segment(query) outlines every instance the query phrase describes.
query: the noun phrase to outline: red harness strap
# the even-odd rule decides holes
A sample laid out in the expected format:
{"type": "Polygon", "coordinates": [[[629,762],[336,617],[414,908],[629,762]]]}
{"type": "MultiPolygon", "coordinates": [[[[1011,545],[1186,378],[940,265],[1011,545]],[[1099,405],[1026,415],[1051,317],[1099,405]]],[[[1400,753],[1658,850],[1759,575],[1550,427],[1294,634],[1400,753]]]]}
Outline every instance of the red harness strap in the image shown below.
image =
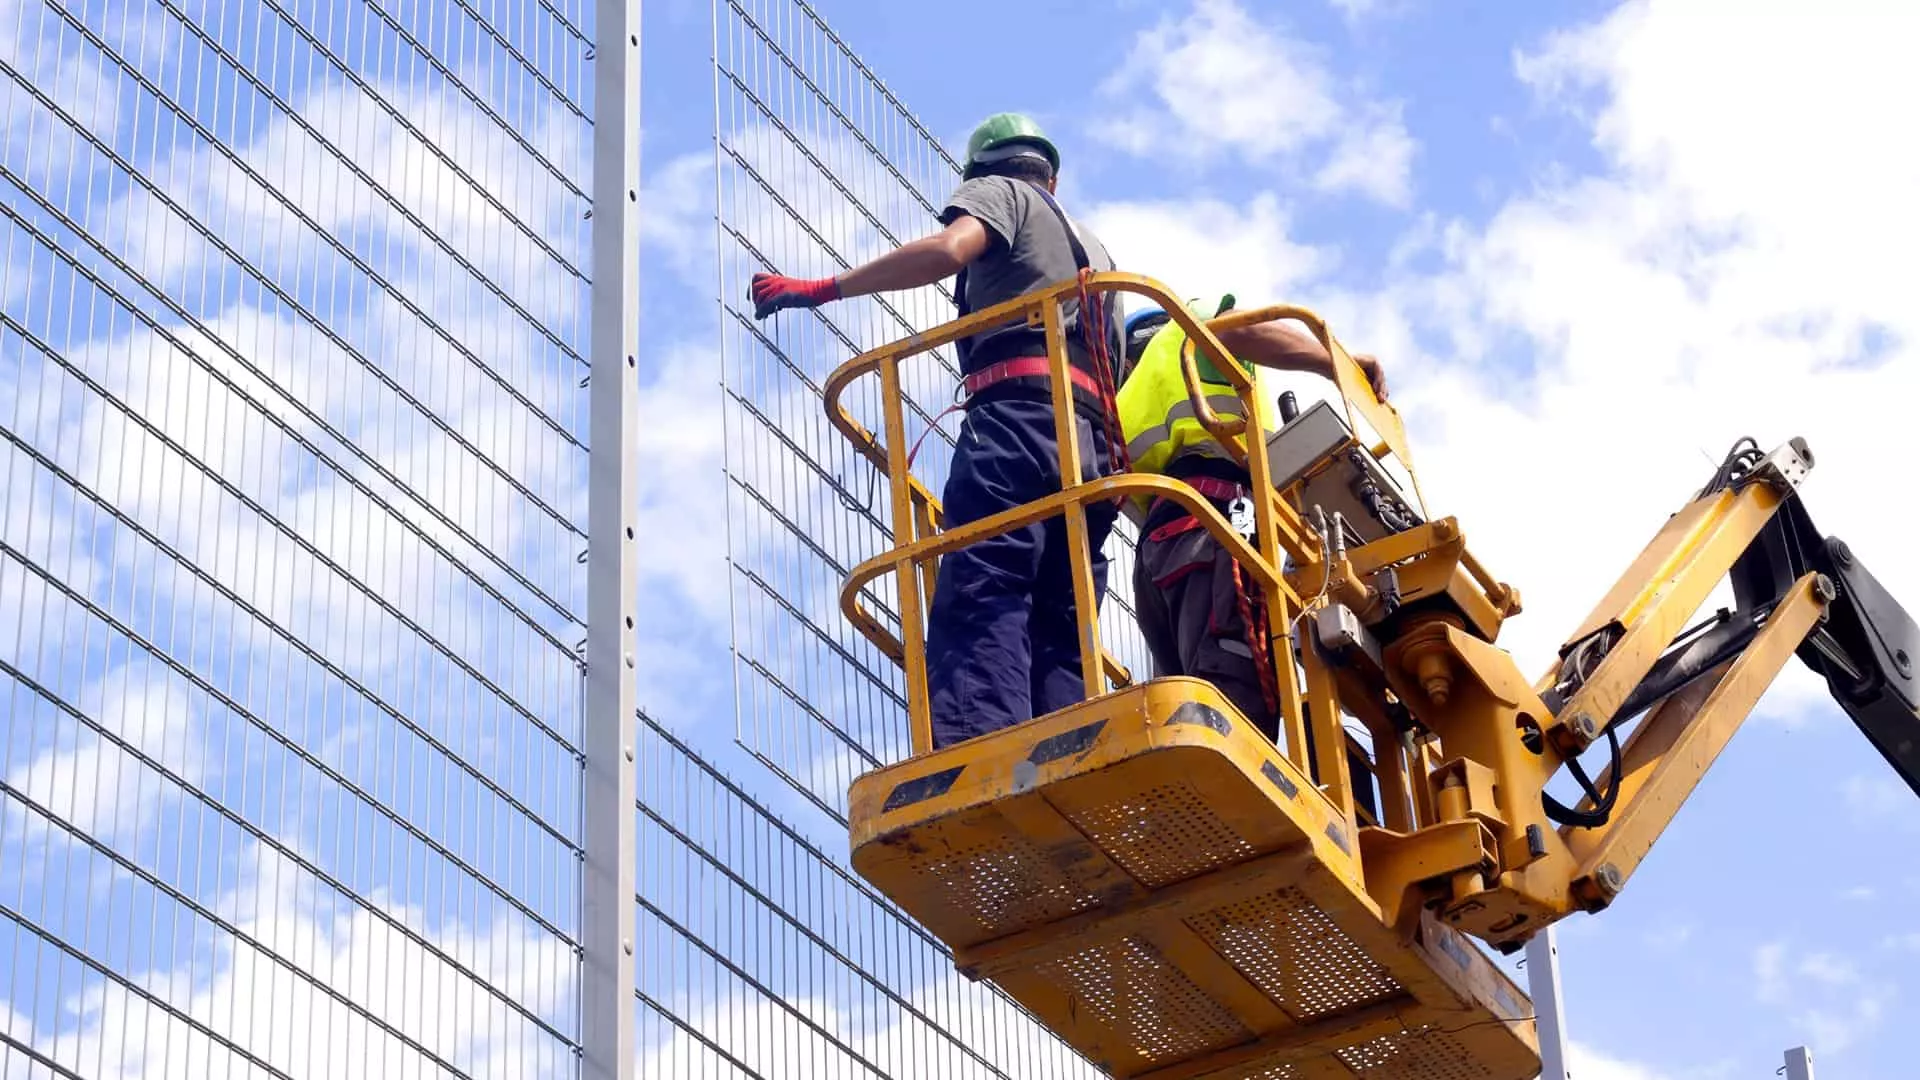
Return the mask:
{"type": "MultiPolygon", "coordinates": [[[[990,387],[1012,378],[1027,377],[1049,377],[1051,373],[1050,359],[1044,356],[1014,358],[993,364],[965,377],[963,384],[967,396],[977,395],[990,387]]],[[[1104,400],[1103,388],[1093,375],[1078,367],[1069,365],[1069,376],[1074,385],[1104,400]]]]}
{"type": "MultiPolygon", "coordinates": [[[[1277,679],[1268,644],[1265,597],[1250,589],[1239,562],[1232,559],[1231,569],[1239,612],[1245,629],[1245,643],[1252,655],[1263,699],[1269,710],[1277,714],[1279,708],[1277,679]]],[[[1248,490],[1243,485],[1206,476],[1185,477],[1183,481],[1204,496],[1214,500],[1225,501],[1239,497],[1248,490]]],[[[1160,542],[1202,527],[1197,515],[1187,514],[1162,525],[1148,534],[1149,541],[1160,542]]],[[[1155,583],[1163,588],[1185,574],[1177,574],[1155,583]]],[[[1155,499],[1156,508],[1161,500],[1155,499]]]]}
{"type": "Polygon", "coordinates": [[[1201,527],[1199,519],[1191,514],[1174,520],[1162,525],[1148,534],[1148,539],[1153,542],[1162,542],[1184,533],[1201,527]]]}
{"type": "Polygon", "coordinates": [[[1232,500],[1249,490],[1243,485],[1206,476],[1193,476],[1184,478],[1184,482],[1206,497],[1218,500],[1232,500]]]}
{"type": "MultiPolygon", "coordinates": [[[[1029,377],[1050,377],[1052,367],[1046,356],[1014,358],[987,366],[963,379],[963,387],[967,400],[993,386],[1012,378],[1029,377]]],[[[930,422],[927,428],[915,442],[908,456],[908,467],[911,468],[924,441],[946,416],[964,409],[968,401],[964,400],[945,409],[930,422]]],[[[1102,392],[1101,386],[1093,376],[1081,369],[1070,365],[1069,372],[1072,383],[1086,392],[1099,396],[1102,392]]]]}
{"type": "MultiPolygon", "coordinates": [[[[1229,501],[1240,496],[1247,490],[1243,485],[1206,476],[1193,476],[1180,479],[1206,498],[1222,501],[1229,501]]],[[[1197,517],[1187,514],[1166,523],[1149,533],[1148,539],[1152,541],[1162,541],[1202,526],[1197,517]]],[[[1158,508],[1163,499],[1157,497],[1150,508],[1149,513],[1158,508]]]]}
{"type": "MultiPolygon", "coordinates": [[[[1103,419],[1116,472],[1127,472],[1130,467],[1117,415],[1115,391],[1108,380],[1069,363],[1068,372],[1072,385],[1101,402],[1103,419]]],[[[963,379],[963,388],[970,399],[990,387],[1008,379],[1023,377],[1051,378],[1051,360],[1043,355],[1014,358],[989,365],[963,379]]],[[[1102,351],[1094,350],[1095,363],[1104,363],[1102,351]]],[[[1117,506],[1124,501],[1125,495],[1115,495],[1111,501],[1117,506]]],[[[1107,369],[1102,367],[1102,375],[1107,374],[1107,369]]]]}
{"type": "MultiPolygon", "coordinates": [[[[1117,409],[1118,386],[1116,376],[1119,358],[1112,355],[1112,342],[1104,329],[1109,325],[1108,306],[1111,297],[1094,294],[1090,288],[1092,273],[1083,260],[1079,276],[1079,325],[1094,367],[1100,389],[1099,396],[1104,407],[1104,420],[1118,472],[1131,471],[1130,455],[1117,409]]],[[[1114,503],[1116,507],[1124,502],[1124,496],[1116,496],[1114,503]]]]}
{"type": "Polygon", "coordinates": [[[1240,613],[1245,629],[1245,641],[1251,653],[1264,702],[1271,713],[1277,715],[1279,711],[1277,676],[1270,652],[1265,599],[1248,588],[1240,563],[1235,559],[1231,564],[1240,613]]]}

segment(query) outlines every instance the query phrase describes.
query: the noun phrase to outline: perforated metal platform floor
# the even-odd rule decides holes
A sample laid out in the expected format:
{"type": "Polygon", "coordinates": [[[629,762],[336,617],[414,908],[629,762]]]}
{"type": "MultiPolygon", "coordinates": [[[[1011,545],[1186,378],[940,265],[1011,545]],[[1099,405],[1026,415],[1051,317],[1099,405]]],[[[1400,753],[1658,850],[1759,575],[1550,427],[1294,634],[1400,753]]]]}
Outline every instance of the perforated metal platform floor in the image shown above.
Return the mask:
{"type": "Polygon", "coordinates": [[[1471,942],[1427,916],[1406,940],[1385,925],[1359,883],[1357,839],[1326,798],[1203,681],[1170,678],[1130,688],[1052,716],[866,775],[852,789],[854,866],[953,949],[961,971],[995,982],[1111,1076],[1157,1080],[1352,1077],[1404,1080],[1531,1080],[1539,1070],[1530,1003],[1471,942]]]}

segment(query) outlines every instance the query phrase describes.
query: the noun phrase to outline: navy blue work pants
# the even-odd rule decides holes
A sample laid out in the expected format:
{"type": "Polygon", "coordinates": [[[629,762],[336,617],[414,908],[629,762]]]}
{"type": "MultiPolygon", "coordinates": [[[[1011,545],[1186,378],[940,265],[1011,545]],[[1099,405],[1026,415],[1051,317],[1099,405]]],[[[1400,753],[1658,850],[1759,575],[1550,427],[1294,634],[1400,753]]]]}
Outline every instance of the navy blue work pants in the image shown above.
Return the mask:
{"type": "MultiPolygon", "coordinates": [[[[1055,711],[1086,697],[1065,518],[1056,516],[976,542],[941,559],[931,610],[926,648],[933,744],[938,749],[1055,711]]],[[[1041,401],[1002,398],[973,406],[963,422],[943,498],[944,528],[951,529],[1056,493],[1062,488],[1052,405],[1041,401]]],[[[1110,501],[1086,507],[1096,604],[1105,597],[1108,561],[1102,550],[1118,512],[1110,501]]],[[[1076,413],[1084,483],[1111,472],[1110,446],[1105,428],[1076,413]]]]}

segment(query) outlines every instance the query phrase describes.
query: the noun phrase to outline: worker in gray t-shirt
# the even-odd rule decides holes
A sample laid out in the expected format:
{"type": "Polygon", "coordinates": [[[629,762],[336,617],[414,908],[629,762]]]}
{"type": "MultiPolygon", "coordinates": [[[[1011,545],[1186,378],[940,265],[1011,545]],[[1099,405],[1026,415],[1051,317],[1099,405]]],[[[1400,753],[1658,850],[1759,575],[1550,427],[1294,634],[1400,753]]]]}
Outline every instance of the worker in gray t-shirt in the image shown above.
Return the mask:
{"type": "MultiPolygon", "coordinates": [[[[934,746],[940,748],[1070,706],[1084,698],[1079,636],[1064,520],[1056,517],[976,542],[941,559],[930,616],[926,651],[934,746]]],[[[944,229],[835,277],[809,280],[762,273],[751,281],[756,319],[788,307],[810,308],[845,297],[922,287],[958,273],[955,291],[961,316],[1077,276],[1079,270],[1111,271],[1114,262],[1096,237],[1070,219],[1054,197],[1060,155],[1051,142],[1024,116],[1002,113],[983,121],[970,138],[962,182],[938,217],[944,229]]],[[[981,332],[958,343],[967,408],[942,501],[946,528],[951,529],[1045,497],[1062,489],[1043,330],[1020,321],[981,332]]],[[[1109,389],[1117,376],[1098,372],[1088,337],[1104,345],[1099,352],[1116,359],[1123,354],[1118,303],[1105,303],[1085,331],[1077,301],[1063,305],[1084,482],[1112,472],[1109,389]]],[[[1097,605],[1105,596],[1108,562],[1103,549],[1117,510],[1105,501],[1086,507],[1097,605]]]]}

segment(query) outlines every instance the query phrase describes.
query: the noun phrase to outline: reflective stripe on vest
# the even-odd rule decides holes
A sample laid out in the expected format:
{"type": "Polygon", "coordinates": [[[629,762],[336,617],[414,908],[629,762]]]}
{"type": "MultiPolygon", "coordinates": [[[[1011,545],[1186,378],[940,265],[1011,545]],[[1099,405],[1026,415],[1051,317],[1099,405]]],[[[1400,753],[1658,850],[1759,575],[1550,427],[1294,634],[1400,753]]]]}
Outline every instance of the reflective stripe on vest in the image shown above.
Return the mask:
{"type": "MultiPolygon", "coordinates": [[[[1129,457],[1138,467],[1141,459],[1153,454],[1158,443],[1174,441],[1173,427],[1178,421],[1189,420],[1198,425],[1196,410],[1189,396],[1185,395],[1183,382],[1181,398],[1165,412],[1165,422],[1136,434],[1129,431],[1128,447],[1129,457]]],[[[1212,390],[1217,388],[1232,389],[1213,384],[1202,383],[1210,392],[1206,400],[1208,405],[1218,417],[1240,417],[1243,413],[1241,400],[1236,393],[1214,394],[1212,390]]],[[[1209,446],[1193,446],[1195,451],[1224,457],[1222,450],[1209,434],[1209,446]]]]}

